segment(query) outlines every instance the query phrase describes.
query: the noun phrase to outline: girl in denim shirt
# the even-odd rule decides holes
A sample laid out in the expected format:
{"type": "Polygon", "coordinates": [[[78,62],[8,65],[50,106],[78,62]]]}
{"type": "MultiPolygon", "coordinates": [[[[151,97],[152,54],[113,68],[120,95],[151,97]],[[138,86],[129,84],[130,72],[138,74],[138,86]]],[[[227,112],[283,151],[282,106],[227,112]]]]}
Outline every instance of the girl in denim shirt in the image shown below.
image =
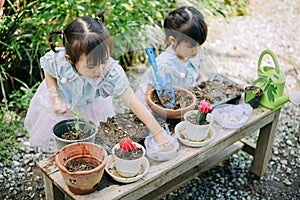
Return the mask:
{"type": "MultiPolygon", "coordinates": [[[[177,86],[185,88],[191,87],[201,80],[203,80],[205,75],[201,72],[201,68],[199,62],[199,53],[201,45],[205,42],[207,35],[207,26],[205,22],[204,17],[199,11],[192,7],[182,7],[170,12],[164,21],[164,28],[166,36],[166,40],[169,45],[156,59],[159,72],[162,75],[168,73],[173,86],[177,86]]],[[[153,71],[150,67],[143,75],[139,86],[136,93],[140,100],[145,103],[144,97],[148,83],[152,83],[153,71]]]]}
{"type": "Polygon", "coordinates": [[[103,24],[104,20],[103,12],[99,12],[98,16],[102,21],[87,16],[76,18],[67,25],[64,31],[58,30],[52,31],[49,36],[49,42],[52,50],[48,52],[40,59],[41,65],[45,73],[45,79],[41,84],[31,101],[24,123],[30,134],[29,139],[32,144],[40,147],[42,151],[51,152],[57,151],[52,133],[52,128],[54,124],[61,120],[72,117],[69,111],[74,110],[84,113],[84,117],[92,121],[98,125],[100,121],[106,121],[108,117],[113,117],[114,113],[112,101],[112,95],[120,95],[127,105],[148,128],[154,136],[155,141],[164,144],[168,141],[168,137],[153,116],[137,98],[129,84],[127,77],[123,69],[114,59],[110,57],[110,52],[112,45],[109,34],[103,24]],[[62,35],[64,47],[55,48],[52,40],[55,35],[62,35]]]}

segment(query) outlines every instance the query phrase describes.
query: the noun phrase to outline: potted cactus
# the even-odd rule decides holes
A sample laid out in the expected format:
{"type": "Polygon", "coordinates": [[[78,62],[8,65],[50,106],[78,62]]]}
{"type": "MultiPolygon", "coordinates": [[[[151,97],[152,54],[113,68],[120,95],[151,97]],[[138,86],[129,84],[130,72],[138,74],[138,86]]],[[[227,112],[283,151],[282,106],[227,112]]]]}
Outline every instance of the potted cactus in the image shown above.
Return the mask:
{"type": "Polygon", "coordinates": [[[128,177],[132,177],[136,176],[139,172],[141,168],[142,162],[145,156],[145,148],[141,145],[135,142],[134,142],[129,138],[124,138],[117,144],[113,147],[112,152],[116,165],[116,169],[120,175],[127,178],[128,177]]]}
{"type": "Polygon", "coordinates": [[[211,110],[211,106],[210,103],[204,100],[201,100],[199,105],[198,110],[193,110],[189,111],[184,114],[184,119],[186,123],[186,134],[189,140],[196,141],[200,141],[206,138],[208,134],[209,130],[210,127],[213,121],[212,117],[210,113],[207,113],[211,110]]]}

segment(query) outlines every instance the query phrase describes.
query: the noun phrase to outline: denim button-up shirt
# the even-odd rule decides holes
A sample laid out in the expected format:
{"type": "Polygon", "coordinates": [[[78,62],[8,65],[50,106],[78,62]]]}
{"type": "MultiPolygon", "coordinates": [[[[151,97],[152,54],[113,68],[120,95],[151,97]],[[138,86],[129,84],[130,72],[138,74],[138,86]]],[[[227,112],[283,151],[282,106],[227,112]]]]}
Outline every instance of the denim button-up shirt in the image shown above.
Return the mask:
{"type": "Polygon", "coordinates": [[[95,80],[90,79],[77,73],[69,62],[65,58],[65,50],[62,46],[56,49],[59,53],[55,53],[52,51],[47,52],[40,60],[42,69],[48,73],[55,78],[56,78],[60,94],[67,102],[74,106],[80,106],[89,104],[94,102],[95,98],[100,96],[105,98],[114,94],[121,95],[129,85],[128,79],[122,67],[112,58],[109,59],[108,64],[102,75],[101,75],[99,79],[95,80]]]}

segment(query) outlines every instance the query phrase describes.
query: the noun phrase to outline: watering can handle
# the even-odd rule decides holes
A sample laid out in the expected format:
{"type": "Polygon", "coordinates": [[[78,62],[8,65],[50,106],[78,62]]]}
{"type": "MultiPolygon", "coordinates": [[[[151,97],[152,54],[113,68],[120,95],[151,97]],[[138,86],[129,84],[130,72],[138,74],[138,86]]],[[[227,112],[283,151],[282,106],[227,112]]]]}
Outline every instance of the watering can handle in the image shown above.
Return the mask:
{"type": "Polygon", "coordinates": [[[264,55],[269,54],[272,58],[275,65],[275,70],[277,74],[280,74],[280,71],[278,62],[276,57],[272,51],[268,49],[267,49],[263,51],[260,55],[258,62],[258,69],[259,71],[263,71],[264,70],[260,68],[262,67],[261,64],[262,60],[264,55]]]}

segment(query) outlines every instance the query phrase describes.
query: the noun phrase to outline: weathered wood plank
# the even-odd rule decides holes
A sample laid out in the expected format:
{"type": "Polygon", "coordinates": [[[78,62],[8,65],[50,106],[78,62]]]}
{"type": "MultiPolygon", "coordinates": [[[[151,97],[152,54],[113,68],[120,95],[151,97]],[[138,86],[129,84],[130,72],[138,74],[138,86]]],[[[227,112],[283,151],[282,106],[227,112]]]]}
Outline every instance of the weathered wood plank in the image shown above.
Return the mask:
{"type": "Polygon", "coordinates": [[[38,162],[37,166],[41,169],[42,172],[48,175],[58,171],[59,169],[57,167],[55,163],[55,155],[53,155],[43,160],[38,162]]]}
{"type": "Polygon", "coordinates": [[[178,188],[180,186],[198,176],[207,171],[222,161],[227,159],[230,156],[243,148],[243,143],[238,141],[232,145],[216,155],[208,159],[184,173],[180,175],[176,178],[172,180],[143,197],[141,198],[144,200],[150,199],[148,200],[160,199],[171,192],[178,188]]]}
{"type": "MultiPolygon", "coordinates": [[[[208,163],[211,158],[211,166],[219,160],[226,158],[226,153],[222,153],[232,145],[246,136],[259,129],[262,128],[259,140],[258,147],[259,151],[264,151],[268,152],[272,145],[273,140],[272,135],[267,133],[270,132],[275,131],[278,118],[277,114],[279,114],[280,110],[274,111],[262,108],[256,108],[253,112],[249,120],[245,126],[235,130],[223,129],[214,123],[213,126],[216,132],[216,136],[213,142],[205,147],[197,148],[190,148],[180,144],[180,149],[176,158],[170,161],[162,162],[157,162],[151,161],[149,172],[140,180],[136,182],[128,184],[113,184],[99,191],[96,191],[87,195],[75,195],[71,193],[65,184],[63,179],[60,173],[56,167],[53,158],[47,159],[39,164],[43,172],[58,189],[64,192],[69,199],[138,199],[162,186],[166,185],[174,179],[183,174],[188,174],[189,170],[197,169],[197,166],[202,166],[208,163]],[[270,147],[260,147],[267,144],[270,147]],[[220,157],[216,156],[220,153],[220,157]],[[275,121],[276,125],[272,123],[275,121]]],[[[258,156],[257,150],[254,156],[259,164],[253,163],[255,171],[265,171],[264,167],[268,161],[267,156],[258,156]]]]}
{"type": "Polygon", "coordinates": [[[258,176],[262,176],[265,172],[266,171],[270,156],[274,139],[279,117],[280,112],[279,108],[275,113],[272,123],[270,123],[265,126],[261,128],[257,143],[257,144],[254,157],[251,168],[251,172],[257,175],[258,176]]]}
{"type": "Polygon", "coordinates": [[[54,199],[54,194],[52,185],[52,181],[43,173],[41,174],[43,174],[43,178],[45,190],[45,194],[46,200],[49,200],[54,199]]]}

